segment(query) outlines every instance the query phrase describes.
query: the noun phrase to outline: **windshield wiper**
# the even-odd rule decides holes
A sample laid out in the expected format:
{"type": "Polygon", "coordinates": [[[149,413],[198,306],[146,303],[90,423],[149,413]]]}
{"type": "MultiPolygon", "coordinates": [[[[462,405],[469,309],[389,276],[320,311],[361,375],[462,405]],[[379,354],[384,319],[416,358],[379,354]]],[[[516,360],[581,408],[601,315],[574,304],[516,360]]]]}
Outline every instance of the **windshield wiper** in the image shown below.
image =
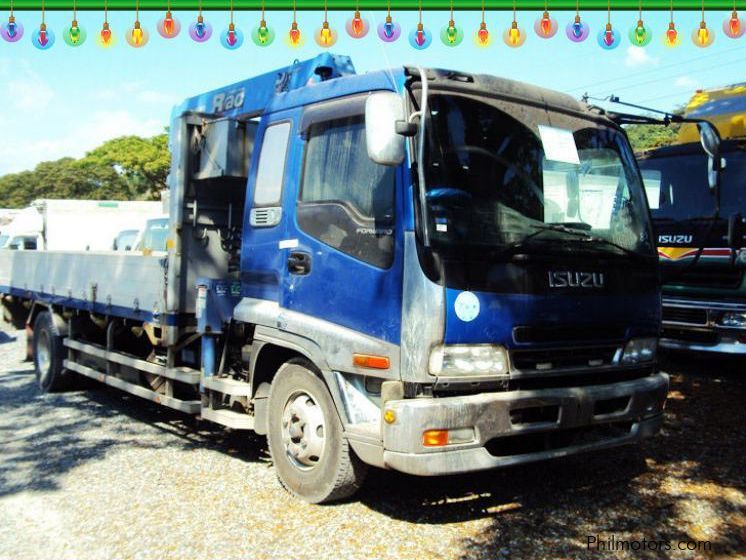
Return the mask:
{"type": "MultiPolygon", "coordinates": [[[[576,236],[578,240],[595,243],[599,243],[613,247],[623,252],[627,255],[637,258],[646,259],[650,257],[616,243],[600,236],[593,235],[585,231],[559,224],[548,224],[542,225],[532,224],[531,227],[538,228],[538,231],[531,234],[524,239],[528,239],[537,235],[545,231],[557,231],[576,236]]],[[[582,227],[586,227],[591,228],[591,225],[582,223],[582,227]]]]}

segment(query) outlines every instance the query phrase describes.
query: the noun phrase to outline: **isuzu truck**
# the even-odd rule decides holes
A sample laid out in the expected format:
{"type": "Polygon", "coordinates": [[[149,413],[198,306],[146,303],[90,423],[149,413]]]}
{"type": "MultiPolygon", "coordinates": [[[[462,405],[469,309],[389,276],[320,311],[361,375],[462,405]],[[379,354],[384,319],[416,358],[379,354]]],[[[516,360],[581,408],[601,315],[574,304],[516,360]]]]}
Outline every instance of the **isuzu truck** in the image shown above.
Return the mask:
{"type": "Polygon", "coordinates": [[[686,119],[706,119],[714,125],[722,138],[717,155],[717,182],[708,188],[708,161],[711,157],[698,142],[697,130],[693,123],[683,124],[674,144],[640,154],[640,164],[649,195],[663,275],[663,327],[661,345],[671,349],[739,355],[746,354],[746,255],[743,239],[746,213],[746,82],[722,88],[695,92],[684,113],[686,119]]]}
{"type": "Polygon", "coordinates": [[[311,503],[334,501],[355,493],[370,465],[424,476],[460,473],[531,462],[634,443],[659,431],[669,378],[655,368],[661,318],[657,255],[642,179],[624,131],[597,110],[562,94],[501,78],[445,70],[405,67],[357,75],[348,57],[326,54],[190,98],[174,110],[170,130],[171,154],[169,232],[165,252],[148,254],[117,253],[7,252],[0,256],[0,288],[8,315],[28,328],[39,385],[44,392],[68,388],[79,374],[228,428],[265,434],[278,479],[293,494],[311,503]]]}

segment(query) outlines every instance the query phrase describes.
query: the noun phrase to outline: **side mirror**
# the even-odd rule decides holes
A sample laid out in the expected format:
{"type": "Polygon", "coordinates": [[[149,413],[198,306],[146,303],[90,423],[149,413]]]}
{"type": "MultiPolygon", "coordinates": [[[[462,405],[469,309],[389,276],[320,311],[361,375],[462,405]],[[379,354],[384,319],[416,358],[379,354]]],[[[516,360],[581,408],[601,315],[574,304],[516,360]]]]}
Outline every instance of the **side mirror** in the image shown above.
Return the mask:
{"type": "Polygon", "coordinates": [[[378,92],[369,96],[366,101],[365,110],[366,140],[368,156],[373,161],[380,164],[390,166],[398,165],[403,162],[405,154],[405,136],[398,131],[404,129],[402,123],[406,123],[404,106],[402,98],[394,92],[378,92]]]}
{"type": "Polygon", "coordinates": [[[701,144],[708,157],[708,183],[711,190],[715,190],[718,185],[719,174],[722,167],[722,163],[720,155],[720,137],[716,128],[709,121],[699,121],[697,125],[700,135],[701,144]]]}

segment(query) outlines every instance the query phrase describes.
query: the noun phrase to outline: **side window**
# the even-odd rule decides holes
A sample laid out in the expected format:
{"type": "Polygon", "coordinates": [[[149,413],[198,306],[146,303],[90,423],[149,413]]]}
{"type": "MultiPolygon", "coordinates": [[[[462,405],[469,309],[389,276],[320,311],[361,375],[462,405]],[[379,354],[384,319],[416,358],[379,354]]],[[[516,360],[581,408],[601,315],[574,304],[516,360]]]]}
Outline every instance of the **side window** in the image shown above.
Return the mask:
{"type": "Polygon", "coordinates": [[[392,264],[394,247],[395,168],[376,164],[367,155],[364,121],[362,115],[311,125],[308,132],[303,175],[297,214],[298,224],[302,230],[326,244],[369,264],[386,269],[392,264]]]}
{"type": "Polygon", "coordinates": [[[289,122],[284,122],[267,127],[264,135],[259,160],[254,195],[254,206],[279,206],[280,204],[288,144],[289,135],[291,126],[289,122]]]}

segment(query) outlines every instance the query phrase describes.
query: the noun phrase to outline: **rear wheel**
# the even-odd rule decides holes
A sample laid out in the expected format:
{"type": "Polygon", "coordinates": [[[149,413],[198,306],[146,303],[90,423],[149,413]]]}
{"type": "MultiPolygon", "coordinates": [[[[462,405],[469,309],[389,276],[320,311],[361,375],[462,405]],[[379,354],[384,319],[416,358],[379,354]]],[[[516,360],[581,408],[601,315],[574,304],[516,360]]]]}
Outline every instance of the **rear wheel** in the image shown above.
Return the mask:
{"type": "Polygon", "coordinates": [[[288,491],[310,503],[323,503],[342,499],[355,493],[360,488],[368,468],[355,456],[343,434],[343,428],[326,385],[314,371],[310,363],[303,361],[292,361],[281,366],[271,385],[268,406],[268,444],[279,480],[288,491]]]}
{"type": "Polygon", "coordinates": [[[33,353],[37,382],[42,392],[52,392],[59,391],[69,388],[72,374],[65,371],[63,366],[64,354],[63,336],[59,334],[59,330],[51,313],[45,311],[39,314],[34,322],[33,343],[33,353]]]}

